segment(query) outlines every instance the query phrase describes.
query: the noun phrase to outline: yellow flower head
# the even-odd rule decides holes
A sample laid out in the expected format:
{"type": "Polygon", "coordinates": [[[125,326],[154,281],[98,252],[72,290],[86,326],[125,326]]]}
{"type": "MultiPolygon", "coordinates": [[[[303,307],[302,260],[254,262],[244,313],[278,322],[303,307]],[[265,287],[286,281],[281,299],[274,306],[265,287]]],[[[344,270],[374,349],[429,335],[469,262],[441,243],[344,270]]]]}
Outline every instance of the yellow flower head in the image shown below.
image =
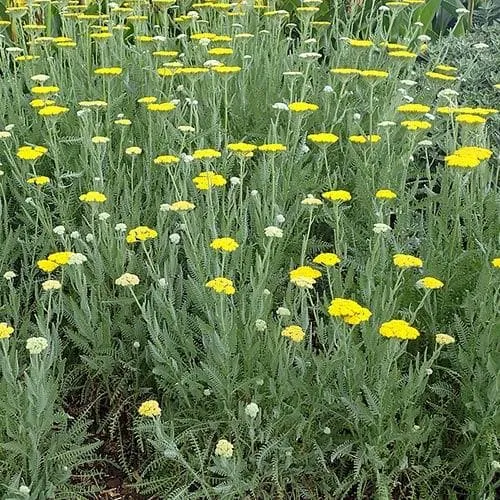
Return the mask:
{"type": "Polygon", "coordinates": [[[382,324],[379,329],[379,332],[382,336],[390,338],[398,338],[403,340],[410,339],[415,339],[421,334],[417,329],[413,327],[407,322],[403,320],[392,320],[382,324]]]}
{"type": "Polygon", "coordinates": [[[268,143],[270,144],[265,144],[258,146],[258,150],[265,153],[277,153],[286,151],[287,149],[286,145],[279,143],[268,143]]]}
{"type": "Polygon", "coordinates": [[[400,268],[419,268],[423,267],[423,262],[420,258],[405,254],[395,254],[393,257],[393,264],[400,268]]]}
{"type": "Polygon", "coordinates": [[[435,335],[435,340],[437,344],[442,345],[448,345],[456,342],[456,341],[454,337],[444,333],[439,333],[435,335]]]}
{"type": "Polygon", "coordinates": [[[70,263],[71,258],[75,255],[74,252],[68,251],[63,251],[61,252],[57,252],[50,254],[47,258],[48,261],[56,263],[58,265],[66,265],[70,263]]]}
{"type": "Polygon", "coordinates": [[[86,193],[79,196],[79,200],[84,202],[91,203],[102,203],[106,201],[107,197],[102,193],[94,191],[90,191],[86,193]]]}
{"type": "Polygon", "coordinates": [[[189,211],[195,208],[195,204],[192,203],[188,201],[186,201],[180,200],[182,201],[177,201],[171,204],[169,208],[170,211],[178,212],[182,212],[189,211]]]}
{"type": "Polygon", "coordinates": [[[395,199],[397,196],[397,194],[391,190],[387,189],[380,189],[375,193],[375,197],[378,199],[395,199]]]}
{"type": "Polygon", "coordinates": [[[52,117],[60,115],[65,113],[69,111],[69,108],[64,107],[55,105],[46,105],[39,110],[38,113],[41,116],[48,117],[52,117]]]}
{"type": "Polygon", "coordinates": [[[491,261],[491,265],[496,268],[500,268],[500,257],[496,257],[491,261]]]}
{"type": "Polygon", "coordinates": [[[464,125],[481,125],[485,123],[486,123],[486,119],[481,116],[474,115],[470,114],[460,114],[456,116],[456,121],[461,124],[464,125]]]}
{"type": "Polygon", "coordinates": [[[322,276],[321,272],[309,266],[301,266],[289,272],[290,282],[301,288],[307,288],[312,289],[314,284],[316,283],[316,279],[322,276]]]}
{"type": "Polygon", "coordinates": [[[17,151],[16,155],[19,159],[31,161],[36,160],[42,156],[47,153],[48,149],[42,146],[22,146],[17,151]]]}
{"type": "Polygon", "coordinates": [[[28,179],[27,178],[27,183],[30,184],[41,186],[48,184],[50,182],[50,178],[46,176],[36,176],[28,179]]]}
{"type": "Polygon", "coordinates": [[[417,54],[413,52],[405,50],[398,50],[394,51],[387,52],[389,57],[407,59],[415,59],[417,56],[417,54]]]}
{"type": "Polygon", "coordinates": [[[158,235],[157,231],[146,226],[139,226],[131,230],[127,233],[126,240],[129,244],[130,243],[142,242],[147,240],[156,238],[158,235]]]}
{"type": "Polygon", "coordinates": [[[328,133],[322,132],[324,133],[308,134],[307,139],[314,143],[319,144],[332,144],[336,143],[339,139],[340,138],[336,135],[332,133],[328,133]]]}
{"type": "Polygon", "coordinates": [[[353,135],[348,138],[350,142],[358,144],[373,143],[377,143],[381,140],[381,136],[379,135],[374,134],[365,136],[361,135],[353,135]]]}
{"type": "Polygon", "coordinates": [[[352,325],[356,325],[369,319],[372,314],[368,309],[363,307],[353,300],[341,298],[334,298],[331,303],[328,309],[329,314],[334,317],[339,317],[346,323],[352,325]]]}
{"type": "Polygon", "coordinates": [[[381,70],[369,69],[365,70],[363,70],[359,71],[360,76],[367,78],[373,78],[378,79],[376,78],[384,79],[388,77],[389,76],[389,72],[381,70]]]}
{"type": "Polygon", "coordinates": [[[432,126],[431,122],[420,120],[407,120],[401,122],[401,126],[405,128],[410,131],[414,131],[430,129],[432,126]]]}
{"type": "Polygon", "coordinates": [[[362,48],[368,48],[373,46],[374,42],[370,40],[366,40],[348,39],[347,42],[351,47],[362,48]]]}
{"type": "Polygon", "coordinates": [[[206,172],[201,172],[198,176],[192,179],[196,187],[201,190],[207,190],[213,187],[221,187],[227,184],[227,180],[221,175],[211,171],[204,171],[206,172]]]}
{"type": "Polygon", "coordinates": [[[201,160],[219,158],[223,155],[218,151],[214,149],[209,148],[207,149],[202,149],[196,150],[193,152],[192,157],[197,160],[201,160]]]}
{"type": "Polygon", "coordinates": [[[49,273],[53,271],[60,266],[58,264],[47,259],[42,259],[37,262],[37,264],[38,268],[45,272],[49,273]]]}
{"type": "Polygon", "coordinates": [[[224,277],[216,277],[206,283],[206,287],[211,289],[218,293],[229,295],[233,295],[236,290],[233,284],[232,280],[224,277]]]}
{"type": "Polygon", "coordinates": [[[297,325],[290,325],[282,330],[281,335],[282,336],[290,338],[292,341],[298,343],[302,341],[305,337],[305,333],[303,329],[299,326],[297,325]]]}
{"type": "Polygon", "coordinates": [[[219,250],[225,252],[232,252],[236,250],[239,246],[239,244],[233,238],[229,237],[223,237],[221,238],[216,238],[211,242],[210,247],[215,250],[219,250]]]}
{"type": "Polygon", "coordinates": [[[56,103],[55,102],[55,101],[48,99],[34,99],[30,101],[30,105],[34,108],[42,108],[45,106],[51,106],[56,103]]]}
{"type": "Polygon", "coordinates": [[[237,153],[245,155],[247,155],[251,153],[257,149],[257,146],[252,144],[241,142],[239,143],[231,143],[226,146],[228,150],[237,153]]]}
{"type": "Polygon", "coordinates": [[[352,198],[351,194],[347,191],[343,190],[331,190],[333,191],[329,191],[322,193],[322,197],[330,201],[334,201],[341,202],[350,201],[352,198]]]}
{"type": "Polygon", "coordinates": [[[176,156],[170,155],[163,155],[156,157],[153,161],[153,163],[159,165],[163,165],[174,164],[179,163],[180,159],[176,156]]]}
{"type": "Polygon", "coordinates": [[[457,77],[449,75],[442,74],[437,72],[429,71],[424,74],[428,77],[428,78],[438,80],[449,81],[453,81],[457,80],[457,77]]]}
{"type": "Polygon", "coordinates": [[[125,149],[125,153],[130,156],[136,156],[141,154],[143,149],[137,146],[130,146],[125,149]]]}
{"type": "Polygon", "coordinates": [[[103,76],[117,76],[121,75],[122,71],[123,71],[121,67],[102,67],[94,70],[94,74],[96,75],[103,76]]]}
{"type": "Polygon", "coordinates": [[[438,289],[443,287],[444,283],[438,279],[433,277],[425,277],[417,281],[416,285],[419,287],[427,289],[438,289]]]}
{"type": "Polygon", "coordinates": [[[176,107],[176,105],[170,102],[167,102],[159,103],[154,102],[152,103],[147,104],[147,108],[149,111],[158,112],[168,112],[174,110],[176,107]]]}
{"type": "Polygon", "coordinates": [[[208,50],[208,54],[214,56],[225,56],[232,55],[233,53],[233,49],[224,47],[216,47],[208,50]]]}
{"type": "Polygon", "coordinates": [[[149,417],[155,417],[161,415],[161,409],[157,400],[149,400],[142,403],[138,409],[138,413],[142,416],[149,417]]]}
{"type": "Polygon", "coordinates": [[[220,75],[230,75],[235,74],[241,71],[241,67],[237,66],[214,66],[210,69],[214,72],[220,75]]]}
{"type": "Polygon", "coordinates": [[[335,253],[322,253],[318,255],[313,259],[313,263],[325,265],[326,267],[330,267],[335,265],[339,263],[341,260],[335,253]]]}
{"type": "Polygon", "coordinates": [[[14,328],[4,322],[0,322],[0,339],[5,339],[9,338],[14,331],[14,328]]]}
{"type": "Polygon", "coordinates": [[[292,112],[296,113],[311,112],[315,111],[319,109],[319,106],[315,104],[311,103],[303,102],[299,101],[297,102],[293,102],[288,105],[288,109],[292,112]]]}
{"type": "Polygon", "coordinates": [[[415,113],[424,114],[429,112],[431,108],[428,105],[416,103],[409,103],[407,104],[403,104],[397,107],[397,111],[404,113],[415,113]]]}
{"type": "Polygon", "coordinates": [[[31,88],[31,92],[34,94],[39,95],[48,95],[56,93],[60,91],[60,88],[56,86],[36,86],[31,88]]]}

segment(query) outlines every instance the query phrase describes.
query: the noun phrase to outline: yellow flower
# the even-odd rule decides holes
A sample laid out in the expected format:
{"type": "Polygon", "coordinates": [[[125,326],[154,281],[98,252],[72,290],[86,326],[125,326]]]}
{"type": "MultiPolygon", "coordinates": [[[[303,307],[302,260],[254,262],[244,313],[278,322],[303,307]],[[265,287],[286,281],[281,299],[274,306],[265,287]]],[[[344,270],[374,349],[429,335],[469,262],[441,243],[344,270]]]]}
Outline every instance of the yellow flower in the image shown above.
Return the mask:
{"type": "Polygon", "coordinates": [[[147,240],[156,238],[158,235],[157,231],[146,226],[139,226],[130,230],[127,235],[126,240],[129,244],[130,243],[142,242],[147,240]]]}
{"type": "Polygon", "coordinates": [[[48,261],[55,263],[58,265],[66,265],[70,263],[70,259],[75,255],[74,252],[68,251],[63,251],[61,252],[57,252],[50,254],[47,258],[48,261]]]}
{"type": "Polygon", "coordinates": [[[338,75],[347,75],[347,76],[360,74],[361,70],[354,68],[345,68],[341,67],[343,68],[332,68],[330,69],[330,73],[338,75]]]}
{"type": "Polygon", "coordinates": [[[391,338],[408,339],[415,339],[421,334],[417,329],[413,327],[407,322],[403,320],[392,320],[382,324],[379,329],[379,333],[383,336],[391,338]]]}
{"type": "Polygon", "coordinates": [[[176,107],[176,105],[170,102],[156,103],[155,102],[147,104],[147,108],[149,111],[158,112],[168,112],[174,110],[176,107]]]}
{"type": "Polygon", "coordinates": [[[161,415],[161,409],[157,400],[149,400],[142,403],[138,409],[138,413],[142,416],[149,417],[155,417],[161,415]]]}
{"type": "Polygon", "coordinates": [[[8,339],[14,331],[14,328],[4,322],[0,322],[0,339],[8,339]]]}
{"type": "Polygon", "coordinates": [[[232,238],[228,237],[223,237],[221,238],[217,238],[212,241],[210,245],[211,249],[220,250],[226,252],[232,252],[236,250],[240,245],[232,238]]]}
{"type": "Polygon", "coordinates": [[[225,439],[220,439],[217,443],[215,450],[215,454],[223,458],[231,458],[233,455],[233,451],[234,447],[230,442],[225,439]]]}
{"type": "Polygon", "coordinates": [[[429,78],[432,79],[448,81],[454,81],[458,79],[454,76],[447,75],[436,72],[430,71],[429,71],[424,74],[429,78]]]}
{"type": "Polygon", "coordinates": [[[363,136],[361,135],[353,135],[348,138],[350,142],[359,144],[372,143],[377,143],[381,140],[381,136],[374,134],[372,135],[363,136]]]}
{"type": "Polygon", "coordinates": [[[389,72],[381,70],[369,69],[367,70],[363,70],[359,71],[360,76],[367,78],[386,78],[389,76],[389,72]]]}
{"type": "Polygon", "coordinates": [[[34,99],[30,101],[30,106],[32,106],[34,108],[42,108],[45,106],[50,106],[56,103],[55,102],[55,101],[47,99],[48,100],[40,99],[34,99]]]}
{"type": "Polygon", "coordinates": [[[455,68],[457,67],[441,64],[435,67],[436,70],[444,72],[451,72],[453,73],[458,71],[458,68],[455,68]]]}
{"type": "Polygon", "coordinates": [[[203,149],[195,150],[192,155],[193,158],[197,160],[211,159],[215,158],[219,158],[223,155],[218,151],[214,149],[209,148],[207,149],[203,149]]]}
{"type": "Polygon", "coordinates": [[[47,106],[41,108],[38,112],[39,115],[46,117],[59,116],[57,115],[63,114],[69,111],[69,108],[64,107],[55,105],[45,105],[47,106]]]}
{"type": "Polygon", "coordinates": [[[234,294],[236,290],[233,284],[232,280],[224,277],[217,277],[207,282],[205,286],[213,290],[218,293],[227,294],[225,295],[230,295],[234,294]]]}
{"type": "Polygon", "coordinates": [[[223,56],[232,55],[233,53],[233,49],[229,48],[221,47],[217,47],[208,50],[208,54],[214,56],[223,56]]]}
{"type": "Polygon", "coordinates": [[[252,144],[241,142],[239,143],[231,143],[226,146],[228,150],[233,152],[238,153],[245,155],[251,153],[257,149],[257,146],[252,144]]]}
{"type": "Polygon", "coordinates": [[[342,260],[334,253],[322,253],[318,255],[313,259],[314,264],[315,263],[324,265],[328,267],[333,266],[339,263],[342,260]]]}
{"type": "Polygon", "coordinates": [[[96,75],[107,76],[116,76],[121,75],[122,71],[123,71],[121,67],[102,67],[94,70],[94,74],[96,75]]]}
{"type": "Polygon", "coordinates": [[[425,130],[431,128],[432,126],[433,125],[429,122],[420,120],[407,120],[401,122],[401,125],[408,130],[411,131],[425,130]]]}
{"type": "Polygon", "coordinates": [[[39,95],[48,95],[56,93],[60,91],[60,88],[56,86],[36,86],[31,88],[31,92],[34,94],[39,95]]]}
{"type": "Polygon", "coordinates": [[[162,165],[169,164],[175,164],[179,162],[180,160],[181,159],[176,156],[170,155],[163,155],[156,157],[153,161],[154,164],[158,164],[162,165]]]}
{"type": "Polygon", "coordinates": [[[334,298],[331,302],[327,312],[334,317],[339,317],[346,323],[352,325],[356,325],[369,319],[372,314],[368,309],[363,307],[353,300],[341,298],[334,298]]]}
{"type": "Polygon", "coordinates": [[[180,200],[182,201],[177,201],[173,203],[170,205],[169,210],[177,212],[182,212],[191,210],[195,208],[194,204],[188,201],[184,201],[180,200]]]}
{"type": "Polygon", "coordinates": [[[301,288],[307,288],[312,289],[314,284],[316,283],[316,279],[322,276],[321,272],[309,266],[301,266],[289,272],[290,282],[301,288]]]}
{"type": "Polygon", "coordinates": [[[125,149],[125,152],[127,155],[134,156],[140,155],[142,152],[142,148],[141,148],[137,146],[130,146],[125,149]]]}
{"type": "Polygon", "coordinates": [[[458,149],[450,155],[445,157],[445,160],[448,166],[452,167],[469,168],[477,167],[482,161],[487,160],[492,156],[492,151],[486,148],[474,146],[465,146],[458,149]]]}
{"type": "Polygon", "coordinates": [[[98,108],[107,107],[107,105],[108,105],[106,101],[98,100],[94,100],[90,101],[81,101],[77,103],[82,107],[87,108],[98,108]]]}
{"type": "Polygon", "coordinates": [[[416,285],[423,288],[428,289],[438,289],[443,287],[444,283],[438,279],[433,277],[425,277],[417,281],[416,285]]]}
{"type": "Polygon", "coordinates": [[[50,178],[45,176],[37,176],[27,179],[27,183],[32,184],[39,186],[42,186],[49,183],[50,182],[50,178]]]}
{"type": "Polygon", "coordinates": [[[95,136],[91,138],[91,142],[95,144],[105,144],[109,142],[110,140],[110,138],[103,136],[95,136]]]}
{"type": "Polygon", "coordinates": [[[125,118],[121,118],[114,121],[114,124],[126,126],[130,126],[132,124],[131,120],[125,118]]]}
{"type": "Polygon", "coordinates": [[[258,146],[258,150],[265,153],[267,152],[270,153],[274,153],[283,152],[287,150],[287,146],[280,143],[268,143],[270,144],[265,144],[258,146]]]}
{"type": "Polygon", "coordinates": [[[17,157],[23,160],[35,160],[39,158],[45,154],[49,150],[42,146],[20,146],[16,154],[17,157]]]}
{"type": "Polygon", "coordinates": [[[480,116],[468,114],[459,114],[456,118],[456,122],[466,125],[481,125],[485,123],[486,123],[486,119],[480,116]]]}
{"type": "Polygon", "coordinates": [[[308,134],[307,139],[314,143],[321,144],[332,144],[336,143],[339,139],[340,138],[336,135],[332,133],[328,133],[322,132],[324,133],[308,134]]]}
{"type": "Polygon", "coordinates": [[[374,42],[370,40],[366,40],[348,39],[347,42],[351,47],[362,48],[368,48],[373,46],[374,42]]]}
{"type": "Polygon", "coordinates": [[[319,106],[315,104],[311,103],[303,102],[299,101],[297,102],[293,102],[288,105],[288,109],[292,112],[300,113],[305,112],[311,112],[315,111],[319,109],[319,106]]]}
{"type": "Polygon", "coordinates": [[[396,193],[388,189],[380,189],[382,190],[378,190],[375,194],[376,199],[394,199],[398,196],[397,195],[396,193]]]}
{"type": "Polygon", "coordinates": [[[388,56],[390,57],[408,59],[413,59],[417,57],[417,54],[413,52],[405,50],[395,50],[397,51],[392,51],[388,52],[388,56]]]}
{"type": "Polygon", "coordinates": [[[153,96],[144,96],[146,97],[139,98],[137,102],[139,103],[146,104],[151,104],[157,102],[158,98],[153,96]]]}
{"type": "Polygon", "coordinates": [[[282,330],[281,335],[282,336],[290,338],[292,341],[298,343],[302,341],[305,337],[305,333],[303,329],[299,326],[297,325],[290,325],[282,330]]]}
{"type": "Polygon", "coordinates": [[[496,257],[491,261],[491,265],[496,268],[500,268],[500,257],[496,257]]]}
{"type": "Polygon", "coordinates": [[[456,342],[455,338],[447,334],[443,333],[439,333],[435,335],[435,340],[437,344],[442,345],[448,345],[456,342]]]}
{"type": "Polygon", "coordinates": [[[45,272],[49,273],[53,271],[60,266],[56,263],[46,259],[42,259],[37,262],[37,264],[38,268],[45,272]]]}
{"type": "Polygon", "coordinates": [[[393,257],[393,262],[397,267],[402,268],[415,268],[413,267],[419,268],[423,266],[423,262],[420,258],[405,254],[394,254],[393,257]]]}
{"type": "Polygon", "coordinates": [[[210,69],[214,72],[221,75],[229,75],[237,73],[241,71],[241,67],[237,66],[215,66],[210,69]]]}
{"type": "Polygon", "coordinates": [[[214,172],[210,171],[205,171],[207,172],[202,172],[196,177],[192,179],[196,187],[201,190],[207,190],[212,187],[221,187],[227,184],[227,180],[223,176],[214,172]]]}
{"type": "Polygon", "coordinates": [[[153,56],[158,57],[175,57],[180,53],[177,51],[171,51],[161,50],[159,51],[154,51],[152,54],[153,56]]]}
{"type": "Polygon", "coordinates": [[[341,202],[350,201],[352,198],[351,194],[347,191],[343,190],[333,190],[326,192],[322,193],[322,197],[330,201],[336,201],[341,202]]]}
{"type": "Polygon", "coordinates": [[[407,113],[420,113],[424,114],[429,112],[431,108],[427,105],[416,103],[407,103],[409,104],[404,104],[397,107],[397,111],[407,113]]]}
{"type": "Polygon", "coordinates": [[[107,197],[102,193],[94,191],[90,191],[86,193],[79,196],[79,200],[84,202],[91,203],[102,203],[106,201],[107,197]]]}

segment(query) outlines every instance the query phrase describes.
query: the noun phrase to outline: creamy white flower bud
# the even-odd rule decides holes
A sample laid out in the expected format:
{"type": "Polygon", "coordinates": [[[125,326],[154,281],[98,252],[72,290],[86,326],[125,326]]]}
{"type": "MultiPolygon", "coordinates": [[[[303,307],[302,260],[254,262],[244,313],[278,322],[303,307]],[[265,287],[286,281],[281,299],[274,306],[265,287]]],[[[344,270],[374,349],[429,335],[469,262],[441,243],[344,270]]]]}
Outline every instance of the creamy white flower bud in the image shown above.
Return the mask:
{"type": "Polygon", "coordinates": [[[245,414],[251,418],[251,419],[255,419],[260,410],[257,404],[252,402],[245,407],[245,414]]]}

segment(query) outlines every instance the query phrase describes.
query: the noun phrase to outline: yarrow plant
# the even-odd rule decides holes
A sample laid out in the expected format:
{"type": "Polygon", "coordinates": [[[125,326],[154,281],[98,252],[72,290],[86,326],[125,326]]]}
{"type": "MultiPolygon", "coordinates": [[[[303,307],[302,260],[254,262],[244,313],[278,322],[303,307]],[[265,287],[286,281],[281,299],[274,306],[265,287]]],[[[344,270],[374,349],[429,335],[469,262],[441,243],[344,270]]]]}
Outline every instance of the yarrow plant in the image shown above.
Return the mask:
{"type": "Polygon", "coordinates": [[[0,366],[0,498],[103,498],[115,494],[108,473],[120,478],[120,490],[126,497],[165,498],[495,498],[498,490],[498,307],[500,276],[498,205],[498,75],[495,39],[465,40],[459,57],[443,46],[464,30],[472,13],[461,12],[444,37],[428,35],[435,5],[418,0],[400,2],[242,1],[27,2],[23,0],[0,7],[0,242],[0,366]],[[471,75],[483,82],[470,95],[471,75]]]}

